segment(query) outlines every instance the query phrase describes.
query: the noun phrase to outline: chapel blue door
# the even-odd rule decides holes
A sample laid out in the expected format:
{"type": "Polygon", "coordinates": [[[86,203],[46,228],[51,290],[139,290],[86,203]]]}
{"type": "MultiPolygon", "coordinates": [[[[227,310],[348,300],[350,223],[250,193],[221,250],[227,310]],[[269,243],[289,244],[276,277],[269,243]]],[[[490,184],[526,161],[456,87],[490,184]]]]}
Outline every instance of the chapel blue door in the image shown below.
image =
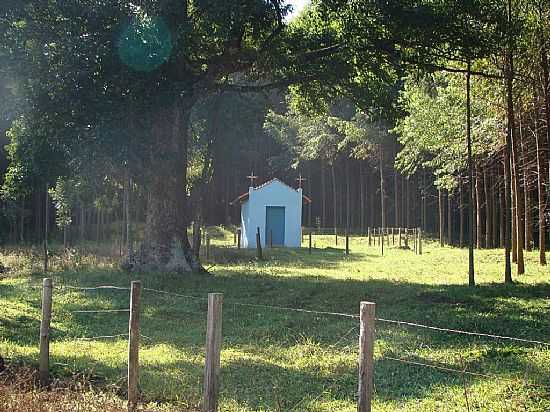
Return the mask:
{"type": "Polygon", "coordinates": [[[269,246],[271,238],[274,246],[284,246],[285,226],[285,208],[277,206],[266,206],[266,224],[265,243],[269,246]]]}

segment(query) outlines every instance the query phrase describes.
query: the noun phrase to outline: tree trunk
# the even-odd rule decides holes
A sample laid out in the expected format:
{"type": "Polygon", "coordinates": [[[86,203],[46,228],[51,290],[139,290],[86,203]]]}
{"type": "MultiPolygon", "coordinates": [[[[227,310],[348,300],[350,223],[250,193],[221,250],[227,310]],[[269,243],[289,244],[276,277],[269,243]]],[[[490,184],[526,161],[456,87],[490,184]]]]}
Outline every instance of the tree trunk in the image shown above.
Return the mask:
{"type": "Polygon", "coordinates": [[[467,155],[469,179],[468,178],[469,192],[468,212],[469,224],[469,249],[468,253],[469,259],[469,286],[475,286],[474,255],[474,232],[473,227],[474,221],[473,176],[472,142],[471,139],[471,64],[468,60],[466,78],[466,92],[467,136],[467,155]]]}
{"type": "Polygon", "coordinates": [[[399,212],[400,214],[399,203],[399,181],[398,174],[397,170],[394,169],[394,200],[395,212],[394,227],[400,227],[400,219],[399,212]]]}
{"type": "Polygon", "coordinates": [[[321,187],[322,209],[322,221],[321,226],[323,227],[327,227],[326,202],[326,189],[325,168],[325,160],[321,158],[320,174],[321,172],[321,187]]]}
{"type": "Polygon", "coordinates": [[[489,177],[487,171],[487,166],[483,168],[484,197],[485,199],[485,247],[489,249],[493,247],[492,245],[491,224],[492,223],[490,198],[488,184],[489,186],[489,177]]]}
{"type": "Polygon", "coordinates": [[[407,177],[406,180],[406,194],[405,192],[406,200],[406,227],[409,228],[410,226],[410,184],[409,177],[407,177]]]}
{"type": "MultiPolygon", "coordinates": [[[[537,185],[538,207],[538,215],[539,237],[538,241],[539,245],[539,261],[540,265],[546,265],[546,236],[545,218],[546,194],[544,190],[545,166],[545,152],[542,145],[538,122],[538,115],[537,104],[535,100],[534,106],[535,114],[535,133],[536,147],[537,169],[537,185]]],[[[550,128],[547,124],[545,129],[550,130],[550,128]]]]}
{"type": "Polygon", "coordinates": [[[513,105],[513,53],[512,51],[513,35],[511,31],[511,0],[508,0],[508,23],[509,27],[508,40],[508,45],[506,53],[506,68],[505,72],[507,99],[507,121],[508,119],[506,138],[506,146],[504,152],[504,169],[505,191],[505,211],[504,215],[505,225],[505,283],[513,283],[512,277],[510,257],[511,237],[511,224],[510,207],[512,202],[511,187],[511,171],[510,164],[512,148],[512,142],[514,126],[513,105]]]}
{"type": "Polygon", "coordinates": [[[499,197],[500,211],[499,215],[500,227],[499,240],[499,244],[501,248],[505,248],[506,244],[505,239],[506,228],[505,213],[507,205],[505,199],[505,191],[503,187],[503,181],[505,184],[505,178],[499,179],[499,197]]]}
{"type": "MultiPolygon", "coordinates": [[[[538,168],[539,174],[539,181],[540,188],[538,188],[539,194],[539,261],[541,265],[546,265],[546,230],[545,221],[546,195],[543,191],[542,186],[542,181],[544,177],[545,158],[543,139],[538,135],[537,152],[537,164],[542,165],[538,168]]],[[[547,147],[550,151],[550,72],[545,38],[542,29],[539,29],[538,36],[540,44],[541,64],[543,75],[543,91],[545,120],[546,140],[547,147]]],[[[547,192],[550,193],[550,156],[548,159],[548,171],[547,192]]],[[[545,21],[541,9],[540,16],[540,21],[541,25],[545,21]]]]}
{"type": "MultiPolygon", "coordinates": [[[[308,181],[307,179],[308,194],[311,198],[312,194],[312,186],[313,182],[312,181],[312,174],[311,170],[312,166],[311,162],[312,161],[308,162],[308,169],[307,167],[308,173],[308,181]]],[[[311,228],[312,226],[312,209],[311,202],[309,202],[307,208],[308,206],[308,227],[311,228]]]]}
{"type": "Polygon", "coordinates": [[[150,199],[147,205],[147,210],[144,240],[136,260],[138,265],[149,270],[158,270],[176,272],[198,271],[202,269],[198,260],[194,257],[187,233],[190,215],[187,209],[187,195],[185,189],[187,185],[187,161],[188,129],[190,112],[193,102],[189,101],[186,105],[175,104],[171,107],[160,107],[153,117],[155,145],[156,152],[153,161],[157,166],[150,178],[150,199]]]}
{"type": "Polygon", "coordinates": [[[345,163],[346,183],[346,230],[348,233],[350,229],[351,213],[351,207],[350,202],[351,204],[350,183],[350,164],[349,166],[350,159],[345,159],[345,163]]]}
{"type": "Polygon", "coordinates": [[[360,230],[361,234],[365,234],[365,201],[364,196],[365,192],[364,181],[364,176],[363,163],[361,160],[359,163],[359,171],[360,183],[359,181],[360,189],[360,207],[359,205],[360,211],[360,230]]]}
{"type": "Polygon", "coordinates": [[[500,186],[498,181],[498,177],[495,172],[495,168],[492,168],[491,172],[492,180],[491,178],[492,183],[491,188],[491,201],[492,231],[492,247],[496,248],[498,244],[497,241],[497,230],[499,226],[498,219],[498,215],[497,198],[499,194],[500,186]]]}
{"type": "Polygon", "coordinates": [[[482,218],[482,209],[481,188],[481,184],[480,182],[481,174],[479,170],[479,166],[476,166],[476,183],[475,187],[476,193],[476,232],[477,248],[480,249],[483,247],[483,239],[482,218]]]}
{"type": "Polygon", "coordinates": [[[522,274],[525,272],[523,251],[524,245],[524,202],[523,189],[521,181],[520,169],[519,162],[520,162],[519,155],[519,144],[516,133],[512,132],[512,161],[514,169],[515,202],[516,210],[516,218],[517,244],[517,273],[522,274]]]}
{"type": "Polygon", "coordinates": [[[443,194],[441,189],[438,189],[439,209],[439,234],[440,246],[443,247],[444,245],[444,213],[443,198],[443,194]]]}
{"type": "Polygon", "coordinates": [[[512,254],[512,262],[517,264],[517,220],[516,201],[517,197],[516,194],[516,190],[515,169],[513,165],[513,158],[512,151],[510,155],[511,171],[511,194],[512,198],[511,205],[512,210],[511,211],[512,216],[511,219],[511,226],[512,254]]]}
{"type": "Polygon", "coordinates": [[[334,162],[331,165],[332,188],[333,192],[333,202],[334,230],[334,234],[337,235],[338,214],[337,213],[337,191],[336,178],[334,162]]]}
{"type": "Polygon", "coordinates": [[[464,244],[464,215],[463,194],[463,188],[462,190],[463,185],[461,181],[459,184],[459,247],[462,248],[464,244]]]}
{"type": "Polygon", "coordinates": [[[380,187],[381,209],[381,222],[382,234],[383,236],[385,225],[385,217],[386,213],[385,208],[385,198],[384,187],[383,164],[383,149],[381,143],[379,146],[379,155],[380,187]]]}
{"type": "Polygon", "coordinates": [[[448,191],[447,194],[447,210],[448,214],[447,219],[447,242],[450,246],[451,245],[453,244],[452,239],[452,193],[448,191]]]}

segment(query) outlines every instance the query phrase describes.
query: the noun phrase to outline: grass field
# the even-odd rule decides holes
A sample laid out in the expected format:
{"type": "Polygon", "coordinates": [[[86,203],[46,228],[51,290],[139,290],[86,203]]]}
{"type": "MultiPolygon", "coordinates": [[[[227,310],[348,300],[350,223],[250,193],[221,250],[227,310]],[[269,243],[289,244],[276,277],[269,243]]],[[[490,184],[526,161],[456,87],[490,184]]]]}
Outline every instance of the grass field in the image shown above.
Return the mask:
{"type": "MultiPolygon", "coordinates": [[[[516,285],[503,286],[503,253],[499,250],[476,251],[477,288],[467,287],[467,251],[425,242],[423,255],[390,246],[381,257],[377,246],[369,247],[365,238],[351,238],[351,256],[343,254],[343,241],[336,247],[332,236],[314,236],[314,253],[303,250],[266,249],[264,262],[256,262],[253,251],[235,250],[231,234],[218,229],[211,231],[214,245],[210,261],[205,263],[213,275],[131,274],[119,271],[114,259],[76,255],[68,259],[54,258],[54,284],[79,286],[108,285],[128,286],[131,279],[140,279],[144,287],[178,293],[186,298],[144,290],[143,295],[141,366],[140,384],[144,401],[194,410],[200,404],[206,322],[207,292],[224,292],[221,411],[355,411],[358,320],[350,318],[240,305],[244,303],[357,314],[362,299],[377,302],[377,317],[550,342],[550,269],[536,265],[536,252],[526,253],[527,274],[515,278],[516,285]]],[[[452,334],[378,322],[375,352],[375,411],[550,411],[550,347],[452,334]],[[464,375],[393,361],[387,357],[404,359],[484,374],[491,377],[464,375]]],[[[77,338],[127,333],[127,313],[75,314],[74,310],[128,308],[128,291],[107,290],[87,291],[55,289],[51,352],[54,375],[63,376],[85,371],[96,386],[124,397],[127,343],[125,337],[86,341],[77,338]]],[[[7,250],[0,252],[0,260],[12,270],[0,280],[0,353],[13,361],[36,363],[40,304],[40,258],[27,251],[7,250]]]]}

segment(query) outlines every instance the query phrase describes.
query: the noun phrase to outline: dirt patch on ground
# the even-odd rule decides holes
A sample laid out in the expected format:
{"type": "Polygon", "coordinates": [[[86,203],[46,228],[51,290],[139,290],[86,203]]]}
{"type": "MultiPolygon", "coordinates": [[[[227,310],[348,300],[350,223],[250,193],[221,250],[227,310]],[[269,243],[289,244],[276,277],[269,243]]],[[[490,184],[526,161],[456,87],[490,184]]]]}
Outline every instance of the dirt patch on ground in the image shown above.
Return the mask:
{"type": "MultiPolygon", "coordinates": [[[[117,393],[117,389],[106,387],[100,388],[94,387],[89,376],[76,374],[70,377],[54,379],[48,388],[40,388],[38,384],[38,371],[34,368],[23,365],[7,365],[0,373],[0,412],[121,412],[127,412],[126,402],[117,393]]],[[[179,406],[167,405],[141,405],[137,410],[141,412],[194,412],[190,409],[183,409],[179,406]]]]}

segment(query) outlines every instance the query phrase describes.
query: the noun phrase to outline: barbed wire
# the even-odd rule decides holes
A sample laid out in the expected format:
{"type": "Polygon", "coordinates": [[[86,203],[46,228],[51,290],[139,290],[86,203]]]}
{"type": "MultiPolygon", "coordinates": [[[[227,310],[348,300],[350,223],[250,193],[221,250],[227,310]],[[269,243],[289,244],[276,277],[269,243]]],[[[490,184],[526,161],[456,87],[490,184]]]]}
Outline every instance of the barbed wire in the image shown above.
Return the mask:
{"type": "Polygon", "coordinates": [[[515,337],[511,337],[507,336],[491,334],[466,331],[455,329],[443,328],[439,327],[420,324],[411,322],[395,320],[379,318],[376,318],[377,321],[419,328],[451,333],[468,335],[475,336],[486,337],[496,339],[509,340],[543,345],[546,346],[550,346],[550,343],[545,342],[537,340],[533,340],[515,337]]]}
{"type": "Polygon", "coordinates": [[[75,340],[90,341],[94,340],[107,339],[112,339],[120,337],[127,337],[129,336],[128,332],[123,334],[107,335],[103,335],[88,337],[82,337],[72,338],[75,340]]]}
{"type": "MultiPolygon", "coordinates": [[[[445,328],[405,321],[380,318],[375,318],[376,321],[382,322],[443,332],[483,337],[499,340],[505,340],[542,345],[550,347],[550,343],[539,340],[530,339],[486,333],[466,331],[457,329],[445,328]]],[[[354,319],[359,319],[360,315],[339,312],[323,311],[268,305],[229,301],[225,301],[226,304],[245,307],[254,307],[266,309],[312,314],[326,316],[335,316],[354,319]]],[[[94,290],[108,289],[117,290],[130,290],[130,288],[108,285],[103,285],[92,287],[79,287],[63,285],[57,287],[69,289],[89,291],[94,290]]],[[[207,301],[208,298],[182,294],[151,288],[143,288],[143,290],[166,295],[203,301],[207,301]]],[[[125,309],[121,310],[113,309],[115,310],[91,311],[75,311],[72,313],[102,313],[130,311],[125,309]]]]}
{"type": "Polygon", "coordinates": [[[131,309],[106,309],[104,310],[81,310],[71,311],[68,313],[77,314],[86,314],[107,313],[129,313],[131,309]]]}
{"type": "Polygon", "coordinates": [[[122,287],[110,285],[103,285],[91,287],[79,287],[67,285],[60,285],[58,286],[54,286],[54,289],[62,289],[79,290],[84,291],[105,290],[113,290],[128,291],[131,289],[127,287],[122,287]]]}
{"type": "Polygon", "coordinates": [[[188,295],[185,295],[177,293],[160,290],[151,288],[141,288],[145,291],[149,291],[162,294],[169,295],[177,297],[193,299],[207,301],[207,298],[188,295]]]}

